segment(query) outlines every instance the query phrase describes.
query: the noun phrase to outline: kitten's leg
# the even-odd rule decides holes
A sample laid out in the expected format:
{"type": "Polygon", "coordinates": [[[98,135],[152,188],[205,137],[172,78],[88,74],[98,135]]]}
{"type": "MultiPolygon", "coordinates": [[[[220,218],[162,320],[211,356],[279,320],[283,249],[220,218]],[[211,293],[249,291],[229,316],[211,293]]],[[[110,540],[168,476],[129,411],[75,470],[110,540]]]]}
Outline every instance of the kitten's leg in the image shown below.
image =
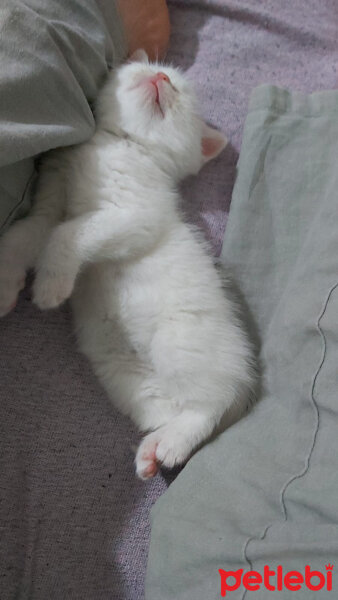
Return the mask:
{"type": "Polygon", "coordinates": [[[123,413],[128,414],[141,431],[152,431],[166,424],[179,414],[179,408],[163,392],[159,385],[154,372],[132,354],[122,356],[116,353],[111,358],[109,366],[106,364],[96,365],[96,373],[113,401],[123,413]]]}
{"type": "Polygon", "coordinates": [[[196,410],[190,409],[185,410],[165,425],[146,436],[141,443],[136,454],[136,469],[138,476],[142,479],[147,479],[156,474],[159,464],[169,468],[185,463],[195,449],[210,436],[220,418],[201,409],[200,412],[197,407],[196,410]]]}
{"type": "Polygon", "coordinates": [[[14,223],[4,234],[0,239],[0,316],[4,316],[15,306],[18,294],[25,284],[26,272],[34,266],[51,230],[62,217],[65,202],[64,183],[61,175],[56,168],[50,168],[47,162],[41,172],[32,210],[27,217],[14,223]]]}
{"type": "MultiPolygon", "coordinates": [[[[172,423],[179,413],[179,408],[173,403],[171,399],[165,396],[159,386],[154,373],[151,371],[130,353],[129,355],[114,355],[110,365],[96,365],[96,373],[107,391],[111,399],[123,413],[127,414],[138,426],[143,431],[163,430],[166,425],[172,423]]],[[[158,443],[157,431],[147,435],[141,444],[137,453],[136,462],[137,473],[143,480],[153,476],[158,472],[158,464],[162,460],[155,454],[158,443]]],[[[166,440],[162,441],[162,454],[164,451],[166,440]]],[[[161,444],[158,451],[161,456],[161,444]]],[[[182,462],[185,458],[185,454],[183,459],[175,462],[182,462]]],[[[175,445],[175,440],[171,440],[175,445]]]]}
{"type": "Polygon", "coordinates": [[[109,259],[114,260],[124,260],[141,254],[157,244],[162,235],[164,224],[159,215],[149,215],[146,209],[137,209],[123,212],[115,209],[102,210],[86,214],[63,223],[54,230],[39,263],[33,288],[34,302],[42,309],[54,308],[70,297],[73,291],[75,280],[82,266],[89,262],[109,259]]]}
{"type": "Polygon", "coordinates": [[[181,414],[162,427],[147,436],[142,442],[136,456],[137,473],[142,477],[147,477],[155,468],[156,462],[169,468],[186,461],[194,450],[211,435],[220,424],[224,416],[231,417],[244,412],[254,384],[254,375],[251,368],[251,352],[246,339],[236,321],[232,323],[231,318],[217,345],[217,349],[213,351],[213,339],[218,327],[210,325],[209,317],[202,323],[202,315],[199,315],[199,328],[195,326],[195,317],[189,319],[186,313],[182,318],[168,324],[162,324],[152,338],[151,353],[154,370],[163,388],[182,407],[181,414]]]}

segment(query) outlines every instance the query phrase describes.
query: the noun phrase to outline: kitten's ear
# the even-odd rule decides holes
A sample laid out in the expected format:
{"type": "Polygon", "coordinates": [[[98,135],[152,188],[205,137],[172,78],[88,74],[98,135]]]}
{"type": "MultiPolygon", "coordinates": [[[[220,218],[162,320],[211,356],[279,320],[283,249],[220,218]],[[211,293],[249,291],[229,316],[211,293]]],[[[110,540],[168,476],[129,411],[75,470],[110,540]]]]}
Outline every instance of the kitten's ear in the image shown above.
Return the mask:
{"type": "Polygon", "coordinates": [[[227,139],[225,135],[219,131],[210,127],[203,122],[202,139],[201,141],[202,147],[203,164],[214,158],[220,154],[222,150],[226,147],[227,143],[227,139]]]}
{"type": "Polygon", "coordinates": [[[145,50],[143,49],[138,49],[134,51],[129,58],[130,61],[132,62],[136,62],[149,63],[149,59],[147,54],[145,50]]]}

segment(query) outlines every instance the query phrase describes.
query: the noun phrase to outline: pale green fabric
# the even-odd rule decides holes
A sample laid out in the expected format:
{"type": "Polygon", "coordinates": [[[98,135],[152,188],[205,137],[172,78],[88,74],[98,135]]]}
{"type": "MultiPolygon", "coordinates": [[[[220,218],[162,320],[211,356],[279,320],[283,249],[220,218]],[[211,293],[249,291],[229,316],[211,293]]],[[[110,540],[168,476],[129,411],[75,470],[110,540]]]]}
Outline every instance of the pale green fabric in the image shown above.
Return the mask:
{"type": "Polygon", "coordinates": [[[35,177],[34,158],[42,152],[56,147],[82,142],[91,137],[95,128],[94,118],[89,103],[94,100],[110,66],[114,66],[125,56],[126,48],[123,29],[118,14],[115,0],[41,0],[3,0],[0,4],[1,69],[0,78],[0,233],[16,217],[26,212],[29,206],[32,186],[35,177]]]}
{"type": "Polygon", "coordinates": [[[262,585],[259,591],[245,591],[243,587],[226,595],[230,600],[253,598],[264,600],[273,598],[315,600],[338,595],[338,527],[338,137],[338,91],[322,92],[307,96],[264,85],[253,92],[246,123],[238,173],[221,260],[229,266],[250,310],[261,345],[263,384],[260,400],[253,411],[196,454],[152,511],[153,524],[147,581],[146,600],[215,600],[221,598],[219,570],[253,569],[263,574],[264,565],[303,572],[306,564],[323,572],[327,563],[334,563],[332,592],[308,590],[305,586],[299,591],[269,591],[262,585]]]}

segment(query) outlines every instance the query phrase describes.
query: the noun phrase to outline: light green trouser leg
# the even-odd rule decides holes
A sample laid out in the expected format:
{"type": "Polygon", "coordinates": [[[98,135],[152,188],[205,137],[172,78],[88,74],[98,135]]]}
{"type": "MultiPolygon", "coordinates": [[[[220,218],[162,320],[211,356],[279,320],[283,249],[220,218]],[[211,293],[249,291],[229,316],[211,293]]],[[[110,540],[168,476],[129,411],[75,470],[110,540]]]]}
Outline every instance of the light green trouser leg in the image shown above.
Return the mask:
{"type": "MultiPolygon", "coordinates": [[[[304,574],[306,564],[326,575],[326,564],[333,563],[333,592],[311,590],[303,583],[300,590],[269,590],[262,584],[258,591],[245,591],[243,585],[227,594],[229,600],[253,599],[268,600],[273,598],[315,600],[325,597],[336,597],[338,590],[337,564],[338,560],[338,91],[303,96],[268,86],[259,88],[253,94],[246,123],[238,173],[222,255],[223,261],[229,265],[249,307],[261,342],[261,359],[264,373],[261,399],[252,412],[203,449],[194,457],[153,509],[153,525],[147,582],[147,600],[215,600],[221,598],[221,580],[218,570],[254,570],[263,575],[264,564],[275,570],[279,564],[285,571],[296,570],[304,574]]],[[[310,584],[321,584],[315,577],[310,584]]]]}

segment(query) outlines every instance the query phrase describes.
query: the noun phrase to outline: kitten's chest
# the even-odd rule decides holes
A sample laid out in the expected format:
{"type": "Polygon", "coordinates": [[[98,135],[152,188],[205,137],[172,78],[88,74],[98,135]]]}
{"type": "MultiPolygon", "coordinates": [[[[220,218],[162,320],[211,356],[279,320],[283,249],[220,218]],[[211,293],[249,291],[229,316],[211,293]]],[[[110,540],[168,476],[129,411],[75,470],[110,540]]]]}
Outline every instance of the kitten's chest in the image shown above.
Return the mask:
{"type": "Polygon", "coordinates": [[[118,208],[122,206],[123,199],[126,194],[126,182],[121,175],[117,173],[112,169],[109,172],[102,170],[99,165],[86,171],[83,167],[76,172],[69,182],[67,192],[67,218],[73,218],[87,212],[92,212],[99,209],[113,207],[118,208]]]}
{"type": "Polygon", "coordinates": [[[121,150],[117,147],[111,147],[101,143],[97,145],[89,144],[73,156],[69,171],[69,176],[67,188],[67,218],[72,218],[86,212],[109,207],[118,209],[136,205],[138,197],[148,198],[152,190],[157,190],[164,175],[149,161],[130,148],[121,150]]]}

